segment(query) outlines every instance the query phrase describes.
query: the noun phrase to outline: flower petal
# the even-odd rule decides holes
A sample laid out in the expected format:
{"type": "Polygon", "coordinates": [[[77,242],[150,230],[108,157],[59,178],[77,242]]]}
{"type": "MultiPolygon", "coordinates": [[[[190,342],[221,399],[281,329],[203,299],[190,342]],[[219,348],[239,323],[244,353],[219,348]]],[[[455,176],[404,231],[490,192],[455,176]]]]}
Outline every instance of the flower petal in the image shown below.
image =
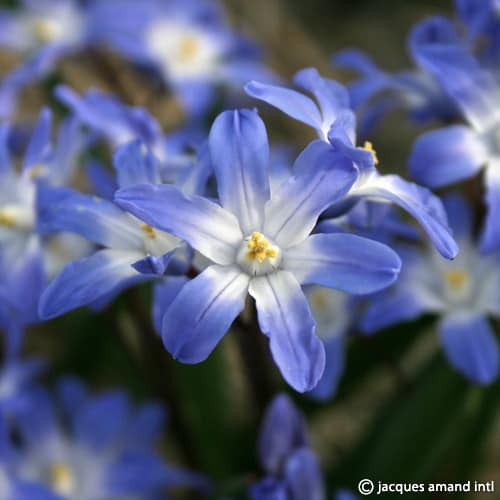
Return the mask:
{"type": "Polygon", "coordinates": [[[300,244],[287,250],[283,258],[283,268],[292,272],[301,285],[314,284],[337,289],[354,294],[366,294],[381,290],[394,282],[398,276],[401,266],[401,261],[397,254],[389,247],[376,241],[350,234],[333,234],[316,234],[312,235],[300,244]]]}
{"type": "Polygon", "coordinates": [[[308,236],[314,227],[320,214],[327,208],[347,194],[357,178],[357,172],[350,162],[337,153],[326,143],[322,147],[317,140],[305,149],[296,161],[294,168],[298,173],[281,185],[266,206],[266,219],[264,227],[264,233],[282,247],[286,248],[302,241],[308,236]],[[301,166],[307,158],[308,165],[301,166]]]}
{"type": "Polygon", "coordinates": [[[447,217],[440,200],[428,190],[412,183],[408,182],[396,175],[372,176],[366,183],[351,191],[351,195],[379,199],[386,199],[401,207],[413,216],[421,225],[426,232],[438,251],[446,258],[451,259],[457,255],[458,247],[447,224],[447,217]]]}
{"type": "Polygon", "coordinates": [[[249,281],[249,277],[235,267],[212,265],[184,286],[172,302],[167,310],[163,319],[162,330],[162,336],[165,347],[175,358],[185,363],[197,363],[206,359],[230,327],[232,323],[244,307],[249,281]]]}
{"type": "Polygon", "coordinates": [[[289,459],[286,465],[284,473],[286,482],[290,493],[290,500],[302,500],[307,498],[309,500],[324,500],[326,496],[321,470],[317,457],[310,449],[304,447],[294,452],[289,459]]]}
{"type": "Polygon", "coordinates": [[[52,115],[49,109],[45,108],[41,112],[27,148],[23,164],[23,169],[26,170],[36,166],[45,160],[50,149],[50,139],[52,115]]]}
{"type": "Polygon", "coordinates": [[[153,323],[157,332],[161,334],[163,315],[164,317],[165,312],[183,287],[190,280],[184,276],[170,276],[154,285],[153,293],[153,302],[152,311],[153,323]]]}
{"type": "Polygon", "coordinates": [[[133,218],[110,201],[98,198],[94,196],[82,194],[69,188],[53,187],[42,185],[38,191],[38,229],[43,234],[49,234],[61,232],[69,232],[78,234],[88,240],[100,245],[113,248],[127,250],[135,249],[140,250],[143,246],[143,239],[138,223],[133,218]]]}
{"type": "Polygon", "coordinates": [[[483,230],[481,236],[481,244],[480,242],[481,251],[487,253],[494,251],[500,248],[500,226],[498,222],[500,217],[500,161],[494,160],[489,163],[485,173],[486,193],[486,199],[488,210],[483,230]]]}
{"type": "Polygon", "coordinates": [[[457,103],[475,130],[480,131],[487,130],[498,121],[499,113],[497,104],[498,100],[498,88],[492,76],[482,69],[469,50],[460,40],[459,36],[453,24],[446,18],[437,16],[424,20],[416,25],[410,37],[410,46],[416,62],[437,79],[442,87],[457,103]]]}
{"type": "Polygon", "coordinates": [[[269,405],[263,418],[259,435],[258,446],[259,459],[262,466],[266,472],[272,475],[279,475],[286,460],[293,450],[306,445],[308,441],[306,424],[304,418],[295,406],[289,396],[281,394],[274,398],[269,405]]]}
{"type": "Polygon", "coordinates": [[[446,317],[441,321],[439,330],[445,353],[450,363],[467,378],[475,383],[486,384],[491,383],[498,375],[500,355],[497,341],[493,331],[486,318],[479,314],[463,312],[457,312],[446,317]]]}
{"type": "Polygon", "coordinates": [[[212,202],[202,197],[194,195],[188,196],[175,186],[171,185],[140,185],[120,190],[116,193],[115,200],[117,204],[148,224],[173,234],[185,240],[193,247],[218,264],[228,265],[234,262],[236,250],[243,238],[238,222],[234,215],[212,202]]]}
{"type": "Polygon", "coordinates": [[[318,102],[321,110],[323,126],[327,127],[331,125],[341,110],[349,107],[349,95],[345,87],[334,80],[327,78],[323,78],[315,68],[306,68],[297,72],[294,77],[294,83],[298,86],[312,93],[318,102]]]}
{"type": "Polygon", "coordinates": [[[249,492],[250,498],[252,500],[288,500],[289,498],[286,486],[284,482],[273,477],[267,477],[252,485],[249,492]]]}
{"type": "Polygon", "coordinates": [[[359,167],[364,170],[369,170],[375,168],[375,158],[373,152],[361,147],[356,147],[354,143],[355,139],[356,118],[353,112],[349,110],[344,110],[339,114],[337,119],[333,123],[328,132],[328,138],[333,148],[341,153],[348,158],[359,167]]]}
{"type": "MultiPolygon", "coordinates": [[[[9,176],[13,175],[14,173],[13,167],[10,154],[9,146],[10,126],[6,123],[2,123],[0,126],[0,176],[8,175],[9,176]]],[[[5,182],[4,180],[1,182],[5,182]]]]}
{"type": "Polygon", "coordinates": [[[270,338],[270,346],[273,357],[286,381],[295,389],[301,393],[313,389],[322,375],[325,363],[325,353],[323,344],[315,333],[315,324],[306,298],[300,286],[292,274],[286,271],[278,271],[268,275],[255,278],[250,283],[249,292],[256,302],[259,324],[262,332],[270,338]]]}
{"type": "Polygon", "coordinates": [[[263,101],[280,110],[287,115],[320,131],[322,127],[322,117],[317,105],[312,99],[294,90],[279,86],[260,83],[256,81],[251,81],[245,85],[245,91],[250,96],[263,101]]]}
{"type": "Polygon", "coordinates": [[[334,397],[341,377],[344,372],[345,364],[345,352],[346,348],[345,341],[345,335],[337,335],[325,340],[325,347],[326,359],[325,370],[322,377],[310,395],[315,399],[322,401],[327,400],[334,397]]]}
{"type": "Polygon", "coordinates": [[[370,334],[374,333],[382,329],[398,323],[415,319],[425,312],[425,307],[419,300],[417,294],[411,292],[407,284],[406,290],[397,291],[395,294],[392,290],[386,293],[378,295],[371,300],[366,309],[360,323],[360,327],[363,333],[370,334]]]}
{"type": "Polygon", "coordinates": [[[141,253],[119,250],[99,250],[90,257],[68,263],[49,285],[41,297],[39,307],[39,313],[43,320],[58,316],[73,309],[89,304],[96,300],[111,293],[117,288],[127,283],[132,284],[144,279],[144,275],[140,274],[130,265],[141,257],[141,253]]]}
{"type": "Polygon", "coordinates": [[[137,140],[126,144],[118,148],[114,155],[113,162],[117,175],[118,187],[124,188],[140,184],[157,184],[161,182],[158,161],[142,141],[137,140]]]}
{"type": "Polygon", "coordinates": [[[469,239],[473,233],[474,221],[474,215],[468,202],[462,196],[457,193],[448,193],[441,197],[448,217],[449,224],[453,231],[456,238],[459,239],[469,239]]]}
{"type": "Polygon", "coordinates": [[[475,175],[488,158],[486,147],[479,137],[471,128],[460,125],[456,125],[424,133],[417,139],[413,147],[409,161],[410,172],[416,181],[432,188],[445,186],[461,180],[469,178],[475,175]]]}
{"type": "Polygon", "coordinates": [[[209,147],[217,182],[219,196],[222,206],[236,216],[245,235],[261,230],[264,213],[264,206],[269,198],[268,166],[269,160],[269,147],[265,125],[256,112],[249,110],[237,110],[222,112],[216,119],[211,129],[209,137],[209,147]]]}

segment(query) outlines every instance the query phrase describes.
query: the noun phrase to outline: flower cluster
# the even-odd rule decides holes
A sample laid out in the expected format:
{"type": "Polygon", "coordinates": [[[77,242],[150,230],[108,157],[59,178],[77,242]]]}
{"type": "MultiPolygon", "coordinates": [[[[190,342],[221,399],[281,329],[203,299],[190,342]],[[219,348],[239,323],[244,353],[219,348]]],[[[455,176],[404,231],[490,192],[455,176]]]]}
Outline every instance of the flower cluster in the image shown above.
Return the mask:
{"type": "MultiPolygon", "coordinates": [[[[257,44],[231,27],[221,4],[206,0],[23,0],[20,6],[0,12],[0,46],[17,61],[0,81],[0,327],[4,333],[4,359],[0,369],[0,498],[11,499],[160,499],[170,487],[185,486],[204,493],[209,485],[202,476],[165,463],[159,445],[164,409],[155,403],[134,404],[125,390],[108,390],[97,396],[80,378],[58,375],[56,383],[43,383],[42,374],[57,365],[57,356],[44,352],[31,356],[37,331],[65,329],[63,316],[78,309],[118,332],[117,339],[148,369],[155,364],[153,388],[178,411],[182,405],[158,378],[174,378],[173,359],[189,365],[207,360],[228,332],[239,331],[252,352],[241,352],[251,379],[256,352],[265,366],[270,359],[290,388],[319,402],[331,399],[348,364],[345,350],[351,341],[427,314],[435,316],[444,353],[451,366],[473,383],[489,384],[499,376],[500,352],[491,320],[500,316],[500,154],[499,72],[500,8],[495,0],[456,0],[456,18],[434,17],[419,22],[410,33],[409,48],[417,69],[389,74],[358,50],[346,49],[333,56],[333,65],[359,72],[359,77],[346,86],[311,67],[299,70],[288,84],[268,68],[257,44]],[[417,127],[440,120],[445,127],[421,133],[409,153],[407,174],[387,162],[372,140],[379,122],[395,107],[402,107],[417,127]],[[152,100],[132,98],[119,74],[113,74],[117,63],[141,79],[141,92],[167,96],[182,113],[177,123],[166,126],[152,100]],[[84,59],[118,87],[112,92],[81,83],[64,64],[84,59]],[[21,121],[22,95],[37,87],[48,93],[32,123],[21,121]],[[275,116],[301,133],[301,145],[276,143],[271,128],[275,116]],[[475,184],[463,182],[483,174],[486,212],[483,225],[475,184]],[[432,192],[462,181],[461,192],[432,192]]],[[[274,398],[265,413],[257,449],[264,478],[245,482],[245,491],[254,500],[324,500],[326,489],[319,461],[307,436],[305,420],[286,394],[274,398]]],[[[226,378],[240,376],[237,362],[224,367],[226,378]]],[[[351,498],[349,491],[339,491],[336,498],[351,498]]]]}

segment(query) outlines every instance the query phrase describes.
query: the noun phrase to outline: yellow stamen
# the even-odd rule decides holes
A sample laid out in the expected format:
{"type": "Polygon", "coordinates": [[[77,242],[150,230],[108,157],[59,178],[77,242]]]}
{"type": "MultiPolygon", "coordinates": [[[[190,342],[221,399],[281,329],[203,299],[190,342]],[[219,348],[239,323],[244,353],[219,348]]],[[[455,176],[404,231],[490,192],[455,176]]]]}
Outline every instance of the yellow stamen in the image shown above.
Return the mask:
{"type": "Polygon", "coordinates": [[[54,488],[58,493],[67,494],[71,494],[73,490],[74,484],[74,478],[71,470],[69,466],[61,462],[52,464],[50,468],[50,480],[54,488]]]}
{"type": "Polygon", "coordinates": [[[0,226],[3,226],[11,229],[15,227],[16,227],[16,219],[13,214],[9,213],[9,212],[4,210],[4,211],[0,210],[0,226]]]}
{"type": "Polygon", "coordinates": [[[376,165],[379,163],[376,151],[375,150],[373,147],[373,144],[369,141],[365,141],[363,148],[364,149],[372,153],[375,165],[376,165]]]}
{"type": "Polygon", "coordinates": [[[259,232],[253,232],[247,244],[247,248],[250,250],[247,253],[247,257],[252,260],[256,260],[260,263],[263,263],[267,258],[272,259],[278,257],[278,249],[274,246],[259,232]]]}
{"type": "Polygon", "coordinates": [[[192,36],[187,36],[181,42],[179,50],[180,56],[183,61],[189,61],[193,59],[199,50],[199,41],[196,37],[192,36]]]}
{"type": "Polygon", "coordinates": [[[34,22],[33,27],[33,32],[38,41],[45,43],[53,41],[60,37],[62,33],[62,26],[58,22],[53,19],[39,19],[34,22]]]}
{"type": "Polygon", "coordinates": [[[445,279],[447,284],[452,288],[456,289],[460,289],[464,287],[468,281],[469,277],[467,272],[462,270],[450,270],[445,272],[445,279]]]}
{"type": "Polygon", "coordinates": [[[40,177],[46,174],[48,170],[46,165],[40,164],[30,168],[29,173],[30,178],[35,178],[40,177]]]}
{"type": "Polygon", "coordinates": [[[154,228],[148,224],[144,223],[140,225],[141,229],[145,234],[147,238],[153,239],[156,237],[156,233],[154,228]]]}

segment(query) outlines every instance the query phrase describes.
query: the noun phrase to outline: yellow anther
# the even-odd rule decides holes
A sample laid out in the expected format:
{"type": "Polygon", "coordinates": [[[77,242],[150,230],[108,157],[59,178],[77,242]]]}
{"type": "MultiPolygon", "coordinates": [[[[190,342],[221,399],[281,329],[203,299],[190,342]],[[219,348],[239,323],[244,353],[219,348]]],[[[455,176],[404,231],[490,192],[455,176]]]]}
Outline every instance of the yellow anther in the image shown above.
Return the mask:
{"type": "Polygon", "coordinates": [[[278,257],[278,249],[274,246],[259,232],[253,232],[247,244],[248,251],[247,253],[247,257],[252,260],[256,260],[260,263],[263,263],[267,258],[272,259],[278,257]]]}
{"type": "Polygon", "coordinates": [[[47,166],[42,164],[41,164],[30,168],[29,173],[30,174],[28,174],[30,178],[35,178],[40,177],[46,174],[48,170],[47,166]]]}
{"type": "Polygon", "coordinates": [[[74,483],[74,477],[70,467],[66,464],[62,462],[52,464],[50,468],[50,480],[55,490],[59,493],[66,495],[73,493],[74,483]]]}
{"type": "Polygon", "coordinates": [[[45,43],[53,41],[61,37],[63,29],[60,23],[53,19],[37,19],[33,24],[33,32],[38,41],[45,43]]]}
{"type": "Polygon", "coordinates": [[[140,225],[141,229],[145,234],[147,238],[153,239],[156,237],[156,233],[154,228],[148,224],[144,223],[140,225]]]}
{"type": "Polygon", "coordinates": [[[454,289],[460,289],[464,287],[467,283],[469,279],[469,276],[467,272],[462,270],[450,270],[445,272],[445,280],[448,286],[454,289]]]}
{"type": "Polygon", "coordinates": [[[373,147],[373,144],[369,141],[365,141],[363,148],[364,149],[372,153],[375,165],[376,165],[379,163],[376,151],[375,150],[373,147]]]}
{"type": "Polygon", "coordinates": [[[0,226],[6,227],[8,228],[12,228],[16,227],[16,219],[13,214],[9,213],[8,211],[4,211],[0,210],[0,226]]]}
{"type": "Polygon", "coordinates": [[[183,61],[189,61],[194,59],[200,48],[200,44],[198,39],[194,36],[186,36],[181,42],[179,50],[180,56],[183,61]]]}
{"type": "Polygon", "coordinates": [[[311,296],[311,300],[313,304],[317,309],[321,310],[325,310],[328,306],[329,304],[327,296],[328,291],[327,293],[325,290],[318,289],[313,292],[311,296]]]}

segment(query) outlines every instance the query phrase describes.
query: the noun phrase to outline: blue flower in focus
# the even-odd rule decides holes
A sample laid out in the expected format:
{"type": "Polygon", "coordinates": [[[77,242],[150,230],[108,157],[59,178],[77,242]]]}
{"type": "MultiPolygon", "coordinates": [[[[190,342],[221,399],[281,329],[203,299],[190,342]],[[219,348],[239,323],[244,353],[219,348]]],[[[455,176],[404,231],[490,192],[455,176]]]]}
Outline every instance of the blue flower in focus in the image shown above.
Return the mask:
{"type": "Polygon", "coordinates": [[[276,107],[293,118],[314,128],[321,140],[311,143],[314,149],[329,149],[342,155],[356,167],[356,182],[352,184],[350,189],[329,211],[330,216],[341,214],[350,208],[361,199],[368,199],[396,204],[411,214],[423,227],[440,253],[447,258],[454,258],[459,251],[447,225],[446,215],[438,198],[426,189],[404,180],[396,175],[382,175],[376,170],[377,155],[368,141],[363,147],[356,147],[356,117],[349,108],[349,97],[344,87],[332,80],[322,78],[315,69],[303,69],[295,75],[294,81],[301,89],[312,94],[315,100],[304,94],[291,89],[259,83],[254,80],[245,86],[247,93],[276,107]]]}
{"type": "Polygon", "coordinates": [[[488,212],[481,240],[481,249],[486,252],[497,250],[500,246],[500,230],[497,222],[500,215],[500,116],[498,110],[498,101],[500,94],[500,88],[494,76],[484,69],[461,42],[452,23],[446,19],[438,17],[426,20],[415,27],[412,37],[414,48],[422,65],[438,79],[443,87],[461,109],[468,125],[453,125],[423,134],[416,141],[410,159],[410,170],[414,177],[420,182],[434,188],[445,186],[475,176],[483,167],[488,212]]]}
{"type": "Polygon", "coordinates": [[[151,498],[153,494],[169,487],[183,485],[202,489],[206,487],[206,481],[198,475],[164,463],[155,450],[164,421],[164,412],[160,406],[150,403],[134,408],[125,393],[118,390],[105,392],[97,396],[91,395],[78,379],[65,379],[59,384],[58,397],[52,400],[43,389],[33,391],[31,405],[28,411],[18,416],[14,424],[20,440],[6,444],[9,450],[7,464],[13,485],[28,484],[36,491],[45,491],[47,496],[14,497],[27,499],[35,498],[57,500],[68,499],[151,498]]]}
{"type": "MultiPolygon", "coordinates": [[[[326,400],[334,396],[345,367],[345,356],[349,332],[357,325],[363,297],[354,297],[340,291],[311,285],[306,291],[313,315],[317,323],[317,334],[324,341],[326,354],[325,371],[317,386],[311,391],[310,396],[319,400],[326,400]]],[[[394,238],[399,237],[407,240],[414,241],[419,239],[419,234],[415,227],[400,220],[391,205],[362,201],[357,204],[345,215],[330,220],[326,219],[322,220],[315,229],[315,233],[344,233],[348,231],[388,244],[394,243],[394,238]]]]}
{"type": "Polygon", "coordinates": [[[118,204],[151,226],[177,235],[211,261],[211,265],[185,285],[167,309],[163,318],[162,337],[167,350],[180,361],[191,363],[203,361],[212,351],[243,308],[248,293],[255,299],[260,327],[270,339],[271,352],[286,381],[299,391],[311,390],[322,375],[324,365],[324,347],[315,334],[315,323],[300,285],[315,284],[361,294],[383,288],[396,280],[400,263],[397,255],[384,245],[349,234],[322,234],[310,235],[320,214],[330,205],[343,197],[355,181],[356,173],[350,164],[332,150],[322,151],[316,158],[308,149],[296,160],[295,169],[300,174],[291,177],[270,194],[268,173],[269,149],[265,126],[257,114],[249,110],[223,112],[215,121],[210,133],[209,147],[218,187],[220,205],[206,198],[186,195],[176,186],[145,184],[118,191],[115,198],[118,204]]]}
{"type": "Polygon", "coordinates": [[[309,446],[306,426],[304,418],[287,395],[282,394],[275,397],[269,406],[264,417],[259,435],[258,450],[261,465],[267,476],[251,487],[249,492],[251,500],[322,500],[326,498],[322,476],[318,460],[309,446]]]}
{"type": "Polygon", "coordinates": [[[211,106],[214,99],[216,86],[221,84],[238,89],[253,76],[258,75],[265,79],[271,79],[270,73],[258,60],[255,47],[228,27],[220,4],[214,0],[176,0],[165,2],[154,0],[145,0],[138,2],[127,0],[102,2],[98,9],[100,21],[108,32],[107,39],[111,46],[134,62],[154,68],[179,98],[189,116],[196,116],[204,112],[211,106]]]}
{"type": "MultiPolygon", "coordinates": [[[[68,263],[48,286],[40,299],[39,313],[42,318],[48,319],[85,305],[104,305],[124,289],[135,284],[160,277],[167,273],[180,274],[188,270],[191,254],[186,245],[178,238],[166,232],[157,230],[134,217],[120,208],[111,201],[91,195],[85,195],[68,188],[48,188],[42,190],[40,228],[46,235],[63,231],[75,233],[102,247],[87,257],[68,263]]],[[[134,141],[118,149],[114,162],[116,168],[118,185],[122,188],[147,183],[160,183],[160,173],[156,157],[139,141],[134,141]]]]}
{"type": "Polygon", "coordinates": [[[451,365],[471,381],[482,384],[490,383],[498,377],[500,353],[497,340],[487,318],[500,316],[500,289],[499,254],[485,256],[479,253],[475,243],[471,238],[472,228],[471,213],[461,198],[449,196],[445,201],[452,225],[462,250],[457,259],[451,262],[440,259],[436,252],[420,251],[410,246],[397,248],[403,259],[403,271],[395,286],[375,296],[371,301],[362,320],[362,329],[367,333],[375,332],[387,326],[414,319],[426,313],[438,314],[439,318],[438,329],[445,354],[451,365]]]}

